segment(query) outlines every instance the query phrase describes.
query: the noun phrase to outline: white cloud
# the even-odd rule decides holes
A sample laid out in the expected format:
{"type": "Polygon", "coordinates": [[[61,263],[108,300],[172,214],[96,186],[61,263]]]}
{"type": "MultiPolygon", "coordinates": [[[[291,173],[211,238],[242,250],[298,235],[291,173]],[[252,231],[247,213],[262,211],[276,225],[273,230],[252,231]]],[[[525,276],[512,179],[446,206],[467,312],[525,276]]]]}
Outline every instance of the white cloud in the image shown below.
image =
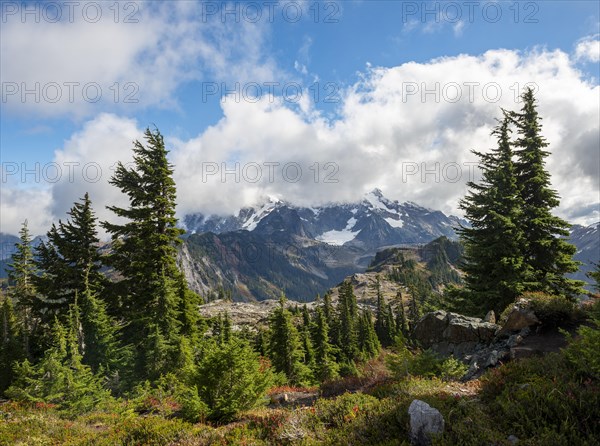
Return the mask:
{"type": "Polygon", "coordinates": [[[181,213],[200,210],[207,212],[230,212],[267,194],[280,196],[300,204],[356,199],[373,185],[379,185],[393,199],[408,200],[456,214],[458,201],[464,194],[469,162],[475,161],[470,149],[486,150],[496,144],[489,135],[501,108],[518,109],[517,96],[527,82],[536,83],[545,136],[549,139],[552,154],[548,160],[554,186],[563,197],[561,215],[570,217],[579,207],[598,201],[599,177],[598,133],[599,129],[598,87],[584,80],[571,59],[563,52],[538,49],[528,53],[505,50],[489,51],[478,57],[465,55],[437,59],[424,64],[407,63],[398,67],[369,69],[361,81],[345,92],[338,119],[332,123],[319,114],[304,115],[280,103],[270,104],[267,98],[256,104],[230,102],[223,104],[224,118],[193,140],[176,142],[173,157],[176,167],[181,213]],[[295,183],[283,180],[282,170],[276,170],[274,182],[270,182],[264,166],[262,181],[254,183],[243,180],[243,166],[253,162],[263,165],[267,162],[298,162],[304,170],[301,180],[295,183]],[[200,182],[202,162],[227,163],[227,168],[235,168],[234,161],[240,162],[240,182],[229,174],[223,184],[220,174],[209,176],[206,183],[200,182]],[[419,169],[435,169],[438,162],[440,175],[451,178],[454,174],[452,162],[461,165],[463,176],[455,183],[436,179],[433,174],[408,176],[402,182],[402,174],[412,167],[415,162],[419,169]],[[339,167],[338,183],[323,183],[323,166],[328,161],[339,167]],[[316,183],[309,167],[318,162],[321,167],[321,178],[316,183]],[[462,93],[460,100],[453,102],[457,85],[462,93]],[[473,85],[473,101],[469,97],[469,85],[473,85]],[[414,88],[419,89],[417,94],[407,95],[414,88]],[[427,91],[437,90],[439,98],[427,91]]]}
{"type": "MultiPolygon", "coordinates": [[[[537,49],[528,53],[506,50],[493,50],[478,56],[463,55],[439,58],[426,63],[409,62],[393,68],[369,68],[355,85],[344,91],[335,122],[316,112],[313,104],[296,107],[266,96],[257,102],[224,100],[222,106],[224,115],[220,121],[190,140],[167,138],[178,188],[178,212],[181,217],[188,212],[227,213],[256,202],[261,196],[272,195],[303,205],[356,199],[376,185],[391,199],[410,201],[449,213],[457,213],[457,202],[465,193],[469,162],[475,161],[470,149],[485,151],[496,144],[490,134],[502,107],[514,110],[520,108],[515,95],[529,82],[535,84],[543,128],[551,153],[547,163],[554,187],[562,197],[559,214],[575,222],[592,223],[600,189],[599,116],[599,87],[586,80],[566,52],[537,49]],[[298,163],[303,172],[297,182],[285,181],[282,168],[287,163],[298,163]],[[202,181],[203,163],[220,171],[202,181]],[[461,167],[462,177],[453,183],[457,165],[461,167]],[[222,182],[222,162],[230,171],[222,182]],[[326,174],[332,174],[337,183],[325,182],[326,174]],[[238,182],[235,177],[235,162],[240,163],[238,182]],[[407,176],[407,170],[417,167],[419,173],[407,176]],[[277,164],[270,179],[269,162],[277,164]],[[254,182],[259,165],[263,176],[254,182]]],[[[141,133],[135,122],[112,115],[101,115],[86,124],[55,156],[56,162],[97,160],[103,166],[130,157],[131,141],[141,133]]],[[[73,201],[89,189],[98,212],[104,218],[103,205],[123,198],[103,178],[102,182],[88,184],[61,182],[51,186],[51,203],[33,216],[16,214],[9,225],[4,218],[4,187],[2,226],[14,233],[23,217],[43,223],[64,213],[73,201]]],[[[295,166],[289,164],[287,178],[296,176],[295,166]]]]}
{"type": "MultiPolygon", "coordinates": [[[[220,20],[220,15],[203,16],[203,3],[185,2],[128,2],[136,7],[134,17],[139,23],[124,23],[125,11],[121,11],[120,20],[114,21],[114,4],[96,2],[101,8],[102,18],[96,23],[84,20],[80,8],[71,23],[66,17],[55,24],[42,19],[38,24],[32,16],[22,21],[20,15],[9,16],[0,29],[0,45],[3,106],[6,112],[56,117],[62,115],[78,118],[93,116],[102,111],[124,112],[150,106],[172,108],[177,106],[174,96],[176,89],[185,82],[194,80],[271,81],[277,73],[274,61],[262,52],[267,27],[264,21],[255,23],[244,20],[237,24],[234,20],[220,20]],[[26,89],[37,93],[22,95],[26,89]]],[[[43,3],[36,3],[33,7],[42,8],[43,3]]]]}
{"type": "Polygon", "coordinates": [[[600,62],[600,35],[597,34],[592,36],[588,36],[578,41],[575,50],[575,59],[595,63],[600,62]]]}
{"type": "Polygon", "coordinates": [[[453,25],[453,30],[455,37],[460,37],[463,33],[463,31],[465,26],[465,22],[461,20],[462,21],[459,21],[453,25]]]}

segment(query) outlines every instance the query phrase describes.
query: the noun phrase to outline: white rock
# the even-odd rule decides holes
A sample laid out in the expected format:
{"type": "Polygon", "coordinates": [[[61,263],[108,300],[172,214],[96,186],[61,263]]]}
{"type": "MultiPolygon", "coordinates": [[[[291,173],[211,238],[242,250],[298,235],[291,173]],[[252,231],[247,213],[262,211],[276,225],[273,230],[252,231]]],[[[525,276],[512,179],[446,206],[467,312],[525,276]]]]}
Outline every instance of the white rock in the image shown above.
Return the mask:
{"type": "Polygon", "coordinates": [[[444,428],[444,419],[440,412],[426,403],[420,400],[413,400],[408,410],[410,418],[410,439],[412,444],[416,446],[423,446],[431,444],[430,434],[438,434],[443,432],[444,428]]]}

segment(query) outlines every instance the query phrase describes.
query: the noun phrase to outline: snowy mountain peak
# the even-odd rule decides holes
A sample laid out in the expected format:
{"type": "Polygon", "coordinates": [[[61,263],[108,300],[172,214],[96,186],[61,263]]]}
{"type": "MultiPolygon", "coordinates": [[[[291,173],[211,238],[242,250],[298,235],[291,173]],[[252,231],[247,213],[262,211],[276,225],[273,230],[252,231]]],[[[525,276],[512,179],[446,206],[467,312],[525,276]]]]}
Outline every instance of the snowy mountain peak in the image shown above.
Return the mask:
{"type": "Polygon", "coordinates": [[[461,219],[447,216],[441,212],[435,212],[413,203],[401,203],[387,199],[379,188],[366,193],[360,201],[352,203],[335,203],[314,207],[300,207],[275,197],[266,197],[256,206],[242,209],[235,216],[223,217],[212,216],[205,218],[200,214],[189,215],[185,217],[186,228],[191,232],[210,232],[219,233],[243,230],[252,232],[263,237],[272,238],[274,234],[283,239],[293,237],[312,240],[338,246],[345,245],[363,249],[376,249],[380,247],[401,244],[426,243],[440,236],[456,238],[454,228],[461,219]]]}

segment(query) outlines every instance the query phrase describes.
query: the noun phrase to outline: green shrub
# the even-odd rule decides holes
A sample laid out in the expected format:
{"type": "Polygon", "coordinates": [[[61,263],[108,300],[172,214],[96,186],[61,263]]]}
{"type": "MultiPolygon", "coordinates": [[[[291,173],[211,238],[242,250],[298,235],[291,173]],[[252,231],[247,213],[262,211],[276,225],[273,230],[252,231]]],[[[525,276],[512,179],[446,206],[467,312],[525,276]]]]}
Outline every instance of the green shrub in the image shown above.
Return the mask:
{"type": "Polygon", "coordinates": [[[113,401],[108,390],[104,389],[100,378],[92,373],[90,367],[81,363],[81,358],[73,342],[68,342],[66,330],[57,322],[54,329],[54,345],[46,351],[42,359],[36,364],[32,364],[27,360],[15,364],[14,369],[16,378],[6,392],[7,396],[17,401],[32,403],[42,403],[55,405],[64,414],[71,417],[88,412],[104,404],[108,404],[113,401]]]}
{"type": "Polygon", "coordinates": [[[533,311],[544,327],[556,327],[573,318],[575,308],[575,304],[563,296],[552,295],[540,292],[527,292],[522,295],[522,298],[527,299],[529,303],[528,307],[533,311]]]}
{"type": "Polygon", "coordinates": [[[328,427],[339,427],[347,423],[351,420],[357,417],[360,412],[372,410],[378,403],[378,399],[369,395],[361,393],[347,393],[333,399],[319,399],[315,405],[315,416],[328,427]]]}
{"type": "Polygon", "coordinates": [[[600,380],[600,318],[592,319],[592,327],[581,325],[578,330],[578,338],[574,339],[568,335],[570,342],[564,352],[565,356],[573,368],[576,375],[600,380]]]}
{"type": "Polygon", "coordinates": [[[459,379],[466,374],[468,370],[468,366],[460,361],[453,357],[449,357],[442,362],[439,367],[439,376],[444,380],[455,380],[459,379]]]}
{"type": "Polygon", "coordinates": [[[600,417],[600,388],[597,381],[591,380],[583,381],[576,379],[571,362],[561,354],[550,354],[540,358],[530,358],[513,362],[487,372],[482,379],[482,396],[499,426],[522,439],[530,438],[534,440],[533,444],[590,444],[587,439],[600,438],[600,425],[596,422],[600,417]],[[550,443],[544,443],[540,438],[546,438],[550,443]]]}
{"type": "Polygon", "coordinates": [[[186,431],[190,430],[191,426],[180,420],[168,420],[158,416],[153,416],[149,417],[139,417],[125,421],[119,428],[125,432],[121,440],[121,444],[128,445],[146,445],[151,446],[171,445],[180,440],[188,436],[186,431]]]}
{"type": "Polygon", "coordinates": [[[355,361],[345,361],[339,364],[339,372],[338,372],[341,377],[358,377],[359,375],[359,371],[354,362],[355,361]]]}
{"type": "Polygon", "coordinates": [[[445,380],[453,380],[462,377],[466,372],[469,367],[452,357],[444,359],[432,350],[419,351],[413,354],[405,347],[397,346],[398,353],[386,356],[386,364],[395,379],[403,379],[409,376],[413,375],[424,377],[439,377],[445,380]]]}
{"type": "Polygon", "coordinates": [[[208,406],[210,419],[222,421],[232,420],[239,412],[250,409],[266,401],[266,390],[276,382],[276,376],[272,370],[269,362],[258,355],[251,347],[247,341],[235,338],[228,342],[219,345],[215,344],[208,346],[198,367],[196,382],[202,399],[208,406]]]}
{"type": "Polygon", "coordinates": [[[208,409],[205,403],[201,399],[197,387],[188,385],[184,383],[171,373],[163,376],[153,385],[147,381],[137,386],[134,390],[132,400],[136,411],[140,413],[149,413],[159,415],[166,417],[178,416],[189,422],[196,422],[203,421],[206,417],[208,409]]]}

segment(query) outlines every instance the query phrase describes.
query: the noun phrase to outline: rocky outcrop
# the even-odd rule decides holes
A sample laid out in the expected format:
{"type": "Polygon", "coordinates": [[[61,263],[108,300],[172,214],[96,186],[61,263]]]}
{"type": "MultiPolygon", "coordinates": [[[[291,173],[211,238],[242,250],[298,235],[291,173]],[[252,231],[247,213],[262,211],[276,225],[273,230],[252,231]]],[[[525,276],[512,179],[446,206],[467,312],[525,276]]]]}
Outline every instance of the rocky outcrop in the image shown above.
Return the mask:
{"type": "Polygon", "coordinates": [[[500,335],[507,335],[514,332],[540,324],[540,322],[533,311],[528,306],[529,302],[525,299],[520,299],[514,303],[510,309],[505,321],[502,325],[502,329],[497,333],[500,335]]]}
{"type": "Polygon", "coordinates": [[[426,314],[418,321],[413,332],[413,336],[423,348],[429,348],[443,355],[452,355],[461,359],[476,349],[479,344],[488,345],[494,338],[501,326],[476,318],[468,317],[455,313],[446,312],[441,310],[426,314]]]}
{"type": "Polygon", "coordinates": [[[509,360],[544,354],[566,346],[565,336],[556,330],[550,332],[538,333],[533,329],[540,324],[540,320],[530,308],[530,302],[525,299],[520,299],[512,305],[503,317],[501,325],[492,323],[496,319],[492,311],[482,320],[440,310],[426,314],[417,323],[413,332],[414,339],[424,348],[428,348],[443,356],[451,355],[469,365],[468,371],[463,377],[463,381],[478,377],[488,368],[509,360]]]}
{"type": "Polygon", "coordinates": [[[410,440],[412,445],[419,446],[431,445],[431,435],[444,433],[444,419],[441,413],[436,409],[430,406],[426,403],[420,400],[413,400],[409,407],[408,412],[410,419],[410,440]]]}

